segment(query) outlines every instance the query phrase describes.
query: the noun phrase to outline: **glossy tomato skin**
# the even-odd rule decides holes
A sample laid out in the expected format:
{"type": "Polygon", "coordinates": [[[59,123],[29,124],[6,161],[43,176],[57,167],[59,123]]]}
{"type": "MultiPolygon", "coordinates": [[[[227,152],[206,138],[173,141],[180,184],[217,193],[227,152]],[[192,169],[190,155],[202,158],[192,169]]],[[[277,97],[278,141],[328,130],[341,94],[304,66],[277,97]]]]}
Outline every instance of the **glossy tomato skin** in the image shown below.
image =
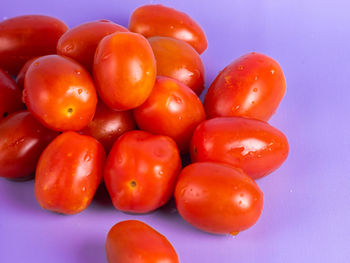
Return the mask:
{"type": "Polygon", "coordinates": [[[15,82],[8,73],[3,70],[0,67],[0,120],[5,117],[11,113],[24,109],[24,105],[22,101],[22,95],[20,90],[17,86],[15,82]]]}
{"type": "Polygon", "coordinates": [[[85,68],[91,72],[93,63],[94,55],[98,44],[101,40],[104,37],[115,32],[127,32],[129,31],[125,28],[108,20],[99,20],[81,24],[69,30],[62,35],[58,42],[57,47],[57,54],[67,56],[75,60],[85,67],[85,68]]]}
{"type": "Polygon", "coordinates": [[[248,228],[255,224],[262,212],[263,204],[263,194],[255,182],[239,169],[223,164],[207,162],[192,164],[184,168],[180,174],[175,190],[175,196],[177,209],[181,216],[189,223],[203,231],[216,234],[235,234],[248,228]]]}
{"type": "Polygon", "coordinates": [[[40,157],[36,170],[35,185],[35,193],[37,200],[42,208],[56,212],[66,214],[75,214],[80,212],[86,208],[90,203],[101,181],[103,173],[103,167],[105,156],[104,150],[101,144],[96,140],[90,136],[80,135],[75,132],[64,132],[53,140],[44,151],[40,157]]]}
{"type": "Polygon", "coordinates": [[[131,131],[122,135],[115,143],[107,159],[104,174],[104,179],[105,183],[114,205],[117,209],[125,212],[138,213],[145,213],[153,211],[166,203],[172,195],[174,188],[177,176],[181,169],[181,159],[175,142],[167,136],[153,135],[147,132],[141,131],[131,131]]]}
{"type": "Polygon", "coordinates": [[[117,110],[128,110],[139,106],[147,99],[151,92],[155,81],[156,73],[156,64],[152,49],[146,39],[139,34],[123,32],[117,32],[103,38],[99,44],[96,51],[94,61],[93,71],[99,95],[105,104],[112,109],[117,110]]]}
{"type": "Polygon", "coordinates": [[[23,93],[23,97],[29,111],[44,125],[51,129],[61,131],[73,130],[74,131],[80,130],[89,124],[93,117],[96,109],[97,101],[97,96],[93,81],[89,74],[80,64],[69,58],[56,55],[47,55],[39,58],[32,63],[28,69],[25,79],[25,88],[23,93]]]}
{"type": "Polygon", "coordinates": [[[3,177],[13,179],[27,178],[34,174],[37,162],[41,153],[53,138],[58,135],[58,133],[50,130],[43,126],[27,111],[21,111],[19,112],[13,113],[6,118],[0,121],[0,177],[3,177]]]}
{"type": "Polygon", "coordinates": [[[132,14],[129,23],[129,30],[133,32],[140,33],[146,37],[161,36],[171,37],[186,42],[190,45],[200,54],[206,50],[207,46],[207,40],[203,29],[191,18],[186,14],[175,9],[160,5],[145,5],[136,9],[132,14]]]}
{"type": "Polygon", "coordinates": [[[119,136],[128,131],[136,129],[136,123],[134,119],[132,111],[116,111],[112,110],[105,105],[101,102],[99,102],[93,119],[88,125],[88,126],[81,131],[82,134],[89,135],[93,137],[99,141],[104,147],[107,153],[108,153],[119,136]]]}
{"type": "Polygon", "coordinates": [[[16,77],[16,82],[18,87],[22,90],[24,89],[24,81],[26,73],[28,70],[30,66],[38,57],[34,57],[30,59],[23,65],[23,66],[19,72],[16,77]]]}
{"type": "Polygon", "coordinates": [[[38,15],[25,15],[11,18],[0,22],[0,67],[6,70],[12,75],[16,75],[22,67],[26,61],[34,57],[57,53],[56,50],[57,41],[68,28],[63,22],[56,18],[48,16],[38,15]]]}
{"type": "Polygon", "coordinates": [[[230,64],[221,71],[209,88],[205,98],[204,105],[206,112],[208,118],[236,116],[240,116],[267,121],[274,113],[281,101],[286,91],[286,84],[283,72],[279,64],[269,56],[253,52],[242,56],[230,64]]]}
{"type": "Polygon", "coordinates": [[[167,37],[151,37],[149,41],[153,50],[157,64],[157,76],[164,76],[176,79],[188,86],[190,88],[199,96],[204,89],[204,67],[201,59],[198,53],[188,44],[180,40],[167,37]]]}
{"type": "Polygon", "coordinates": [[[167,238],[148,225],[138,220],[127,220],[115,224],[110,230],[107,236],[105,246],[107,259],[108,263],[159,263],[163,262],[170,263],[178,263],[179,261],[177,254],[175,250],[167,238]]]}
{"type": "Polygon", "coordinates": [[[193,91],[179,81],[165,77],[157,77],[156,83],[150,96],[144,104],[134,110],[134,115],[138,126],[143,130],[156,134],[160,134],[168,136],[175,140],[181,153],[185,153],[188,152],[189,143],[194,130],[198,124],[205,120],[205,113],[202,103],[193,91]]]}
{"type": "Polygon", "coordinates": [[[287,139],[282,132],[265,122],[257,120],[238,117],[220,117],[205,121],[197,127],[192,137],[190,149],[191,158],[193,162],[200,162],[207,161],[222,162],[239,167],[248,175],[252,178],[255,179],[268,175],[282,165],[288,156],[289,148],[287,139]]]}

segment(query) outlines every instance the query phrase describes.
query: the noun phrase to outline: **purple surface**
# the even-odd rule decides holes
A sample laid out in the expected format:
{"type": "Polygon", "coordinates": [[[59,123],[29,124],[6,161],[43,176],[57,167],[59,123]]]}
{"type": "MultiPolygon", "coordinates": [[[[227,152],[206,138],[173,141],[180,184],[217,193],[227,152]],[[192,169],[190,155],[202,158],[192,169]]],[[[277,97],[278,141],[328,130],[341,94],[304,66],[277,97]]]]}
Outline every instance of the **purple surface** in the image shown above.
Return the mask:
{"type": "Polygon", "coordinates": [[[16,182],[0,179],[0,262],[41,262],[60,263],[83,262],[88,263],[105,262],[104,245],[105,237],[111,226],[121,220],[133,218],[145,221],[165,235],[175,247],[182,262],[189,263],[236,262],[283,263],[302,262],[350,262],[350,158],[349,105],[350,91],[349,87],[350,69],[350,21],[348,1],[320,1],[284,0],[246,1],[230,0],[212,1],[195,0],[162,1],[78,0],[36,0],[28,1],[12,0],[1,3],[0,19],[23,14],[38,13],[56,16],[71,26],[87,21],[103,18],[110,19],[127,27],[130,12],[141,4],[160,2],[187,12],[201,24],[206,32],[210,47],[202,56],[206,67],[207,87],[218,72],[233,59],[249,51],[263,52],[273,57],[281,64],[287,78],[287,94],[271,123],[286,133],[291,149],[289,158],[279,170],[258,182],[264,192],[265,202],[263,214],[255,226],[235,237],[210,235],[196,230],[190,226],[169,206],[151,214],[139,216],[132,216],[117,211],[110,206],[95,200],[85,212],[72,216],[62,216],[42,210],[34,199],[33,182],[16,182]]]}

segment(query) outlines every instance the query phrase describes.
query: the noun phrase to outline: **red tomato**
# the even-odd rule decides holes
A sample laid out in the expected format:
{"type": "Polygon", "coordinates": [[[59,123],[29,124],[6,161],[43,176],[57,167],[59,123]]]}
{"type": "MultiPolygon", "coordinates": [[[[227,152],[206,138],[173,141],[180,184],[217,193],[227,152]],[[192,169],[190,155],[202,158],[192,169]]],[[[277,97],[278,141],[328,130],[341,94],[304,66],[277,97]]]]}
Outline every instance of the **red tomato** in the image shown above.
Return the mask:
{"type": "Polygon", "coordinates": [[[200,124],[196,129],[193,135],[190,148],[191,158],[193,162],[197,162],[210,161],[227,163],[240,168],[248,175],[254,179],[262,177],[276,170],[287,159],[289,148],[287,139],[283,133],[267,123],[262,121],[237,117],[221,117],[208,120],[200,124]]]}
{"type": "Polygon", "coordinates": [[[181,216],[188,222],[194,226],[206,232],[218,234],[235,234],[250,227],[256,223],[262,212],[263,204],[263,194],[255,182],[240,170],[224,164],[205,162],[192,164],[184,168],[180,174],[176,185],[175,194],[177,209],[181,216]]]}
{"type": "Polygon", "coordinates": [[[192,46],[200,54],[206,50],[207,46],[207,40],[205,34],[200,26],[191,18],[186,14],[175,9],[159,5],[145,5],[138,8],[132,13],[129,24],[129,30],[143,35],[148,38],[154,36],[163,36],[175,38],[186,42],[192,46]]]}
{"type": "Polygon", "coordinates": [[[205,108],[208,118],[231,116],[240,116],[267,121],[274,113],[281,101],[286,91],[286,85],[283,71],[277,62],[268,56],[253,52],[240,57],[231,63],[223,70],[219,74],[211,85],[206,95],[204,103],[205,108]]]}
{"type": "Polygon", "coordinates": [[[24,105],[21,99],[22,95],[20,90],[10,75],[0,68],[0,120],[5,117],[10,113],[24,109],[24,105]]]}
{"type": "Polygon", "coordinates": [[[97,96],[94,84],[89,74],[81,65],[69,58],[56,55],[49,55],[36,59],[30,66],[26,74],[25,83],[25,87],[23,95],[25,102],[30,112],[42,123],[49,128],[60,131],[73,130],[80,130],[89,124],[93,117],[95,112],[97,101],[97,96]]]}
{"type": "Polygon", "coordinates": [[[22,91],[24,88],[24,81],[26,73],[28,70],[28,69],[34,60],[35,61],[38,57],[34,57],[34,58],[29,59],[23,66],[19,72],[16,78],[17,85],[22,91]]]}
{"type": "Polygon", "coordinates": [[[105,183],[114,205],[118,209],[125,212],[142,213],[153,211],[166,203],[170,198],[173,192],[177,176],[181,169],[181,161],[177,147],[174,141],[170,138],[166,136],[153,135],[143,131],[130,131],[121,136],[114,145],[107,159],[104,174],[105,183]]]}
{"type": "Polygon", "coordinates": [[[204,89],[204,67],[201,59],[199,55],[191,46],[184,42],[179,40],[167,37],[151,37],[149,41],[153,50],[157,65],[157,75],[164,76],[176,79],[188,86],[190,88],[199,96],[204,89]]]}
{"type": "Polygon", "coordinates": [[[62,35],[58,42],[57,47],[57,54],[67,56],[72,58],[81,64],[90,71],[92,71],[92,68],[94,56],[97,46],[103,37],[115,32],[128,32],[128,30],[122,26],[116,24],[108,20],[100,20],[98,21],[94,21],[81,24],[69,30],[62,35]]]}
{"type": "Polygon", "coordinates": [[[14,179],[25,178],[31,176],[35,171],[36,164],[42,151],[58,133],[50,130],[40,124],[36,119],[32,117],[30,113],[26,111],[20,111],[12,114],[6,118],[0,121],[0,177],[4,177],[14,179]]]}
{"type": "Polygon", "coordinates": [[[133,33],[114,33],[102,39],[97,48],[94,61],[94,76],[97,86],[99,95],[106,105],[115,110],[126,110],[134,108],[142,104],[147,99],[151,92],[155,81],[156,73],[156,65],[154,56],[151,48],[147,40],[141,35],[133,33]]]}
{"type": "Polygon", "coordinates": [[[128,221],[123,221],[116,224],[111,228],[107,236],[105,246],[108,263],[162,263],[160,262],[169,263],[178,263],[179,261],[176,251],[166,237],[161,234],[143,222],[135,220],[126,220],[128,221]]]}
{"type": "Polygon", "coordinates": [[[12,18],[0,22],[0,67],[6,70],[11,74],[16,75],[28,59],[49,54],[55,54],[57,42],[61,36],[68,28],[63,22],[58,19],[49,16],[37,15],[26,15],[12,18]]]}
{"type": "Polygon", "coordinates": [[[86,135],[90,135],[99,141],[104,147],[107,153],[109,152],[117,138],[124,133],[128,131],[136,129],[136,124],[133,115],[131,111],[115,111],[110,109],[101,102],[99,102],[96,111],[95,115],[93,119],[86,128],[85,128],[80,132],[86,135]]]}
{"type": "Polygon", "coordinates": [[[90,136],[80,135],[74,132],[65,132],[54,139],[44,151],[40,157],[37,167],[35,181],[35,195],[40,205],[45,209],[64,214],[75,214],[80,212],[86,208],[90,203],[101,181],[103,173],[103,166],[105,155],[102,145],[96,140],[90,136]]]}
{"type": "Polygon", "coordinates": [[[198,124],[205,120],[205,113],[202,103],[193,91],[183,84],[176,80],[165,77],[157,77],[156,83],[150,96],[144,104],[134,110],[134,114],[137,124],[141,129],[152,133],[166,135],[174,139],[182,153],[188,152],[189,143],[194,130],[198,124]]]}

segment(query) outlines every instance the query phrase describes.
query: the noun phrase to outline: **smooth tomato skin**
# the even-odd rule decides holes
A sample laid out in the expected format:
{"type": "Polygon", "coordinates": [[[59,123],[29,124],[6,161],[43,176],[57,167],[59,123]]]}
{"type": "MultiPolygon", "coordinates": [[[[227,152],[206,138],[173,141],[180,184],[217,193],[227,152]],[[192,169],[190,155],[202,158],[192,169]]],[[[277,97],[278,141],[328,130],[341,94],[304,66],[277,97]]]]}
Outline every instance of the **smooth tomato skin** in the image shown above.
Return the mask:
{"type": "Polygon", "coordinates": [[[53,138],[59,134],[48,129],[42,125],[27,111],[21,111],[19,112],[13,113],[6,118],[0,121],[0,177],[3,177],[13,179],[27,178],[34,174],[37,162],[41,153],[53,138]]]}
{"type": "Polygon", "coordinates": [[[63,133],[57,137],[49,144],[40,157],[36,170],[35,185],[35,195],[37,200],[42,208],[52,211],[65,214],[75,214],[81,212],[90,204],[103,176],[103,168],[105,157],[104,149],[98,141],[90,136],[80,135],[75,132],[70,131],[63,133]]]}
{"type": "Polygon", "coordinates": [[[81,131],[82,134],[89,135],[97,139],[104,147],[107,154],[112,147],[115,141],[124,133],[128,131],[136,129],[136,123],[134,119],[132,111],[116,111],[112,110],[105,105],[101,102],[99,102],[93,119],[88,125],[88,126],[81,131]]]}
{"type": "Polygon", "coordinates": [[[240,170],[225,164],[206,162],[192,164],[184,168],[181,172],[178,179],[175,190],[175,196],[177,209],[181,216],[189,223],[203,231],[216,234],[235,234],[248,228],[255,224],[262,212],[263,206],[263,194],[255,182],[240,170]]]}
{"type": "Polygon", "coordinates": [[[142,104],[149,96],[153,88],[156,76],[156,64],[152,49],[147,40],[141,35],[129,32],[117,32],[105,37],[100,41],[95,54],[93,70],[94,76],[98,91],[100,97],[107,106],[115,110],[127,110],[135,108],[142,104]]]}
{"type": "Polygon", "coordinates": [[[134,110],[134,114],[137,125],[141,129],[152,133],[165,135],[171,137],[177,144],[181,153],[187,153],[190,141],[194,130],[198,124],[205,120],[205,114],[203,106],[201,102],[194,92],[182,83],[174,79],[163,77],[157,77],[156,83],[150,96],[144,104],[134,110]]]}
{"type": "Polygon", "coordinates": [[[38,57],[34,57],[30,59],[23,65],[23,66],[19,72],[16,77],[16,81],[17,85],[21,91],[22,90],[24,89],[24,81],[26,73],[28,70],[30,66],[38,57]]]}
{"type": "Polygon", "coordinates": [[[16,75],[25,63],[27,61],[31,58],[56,53],[56,46],[58,40],[64,32],[68,30],[68,27],[60,20],[53,17],[41,15],[25,15],[11,18],[0,22],[0,67],[6,70],[12,75],[16,75]]]}
{"type": "Polygon", "coordinates": [[[157,76],[164,76],[176,79],[188,86],[190,88],[199,96],[204,89],[204,67],[201,59],[199,55],[191,46],[184,42],[179,40],[167,37],[153,37],[148,39],[153,50],[157,65],[157,76]]]}
{"type": "Polygon", "coordinates": [[[167,238],[148,225],[138,220],[126,220],[118,223],[113,226],[108,233],[105,244],[106,255],[108,263],[159,263],[163,262],[170,263],[179,263],[179,259],[175,250],[167,238]]]}
{"type": "Polygon", "coordinates": [[[172,195],[174,189],[177,176],[181,169],[181,159],[175,142],[170,138],[166,136],[154,135],[144,131],[131,131],[124,134],[117,140],[108,156],[104,172],[104,180],[113,203],[116,209],[126,212],[137,213],[145,213],[153,211],[168,202],[172,195]]]}
{"type": "Polygon", "coordinates": [[[208,118],[221,117],[239,116],[267,121],[269,120],[276,110],[285,94],[286,88],[285,78],[282,70],[279,64],[270,57],[263,54],[253,52],[242,56],[230,64],[221,71],[209,88],[205,98],[204,105],[206,112],[208,118]]]}
{"type": "Polygon", "coordinates": [[[207,161],[222,162],[241,168],[247,175],[254,179],[260,178],[269,174],[281,166],[288,156],[289,148],[287,139],[282,132],[265,122],[257,120],[238,117],[220,117],[208,120],[198,125],[193,135],[190,148],[191,160],[194,162],[203,162],[207,161]]]}
{"type": "Polygon", "coordinates": [[[5,117],[11,113],[24,109],[24,105],[22,101],[22,95],[20,90],[17,86],[15,82],[8,73],[3,70],[0,67],[0,120],[5,117]]]}
{"type": "Polygon", "coordinates": [[[193,19],[186,14],[175,9],[160,5],[145,5],[135,9],[130,18],[129,25],[129,30],[143,35],[148,38],[155,36],[160,36],[171,37],[186,42],[190,45],[200,54],[206,50],[208,43],[204,31],[193,19]]]}
{"type": "Polygon", "coordinates": [[[93,81],[88,72],[79,64],[70,58],[57,55],[49,55],[38,58],[30,65],[26,74],[25,81],[25,88],[23,92],[23,98],[29,110],[42,124],[51,129],[61,131],[71,130],[76,131],[83,129],[93,118],[96,109],[97,101],[97,96],[93,81]]]}
{"type": "Polygon", "coordinates": [[[92,68],[93,64],[94,56],[98,43],[106,36],[115,32],[127,32],[129,31],[125,28],[108,20],[99,20],[81,24],[69,30],[62,35],[58,42],[57,47],[57,54],[67,56],[75,60],[85,67],[88,71],[92,72],[92,68]]]}

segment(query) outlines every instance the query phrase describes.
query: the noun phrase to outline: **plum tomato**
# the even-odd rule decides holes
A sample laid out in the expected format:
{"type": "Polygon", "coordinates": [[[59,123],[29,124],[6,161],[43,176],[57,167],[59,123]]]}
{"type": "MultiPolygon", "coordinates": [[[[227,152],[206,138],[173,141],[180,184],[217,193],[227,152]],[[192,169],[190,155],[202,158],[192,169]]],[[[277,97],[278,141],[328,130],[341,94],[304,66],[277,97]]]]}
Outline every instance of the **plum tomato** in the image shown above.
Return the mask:
{"type": "Polygon", "coordinates": [[[108,263],[162,263],[160,262],[169,263],[179,263],[178,255],[173,247],[167,238],[148,225],[138,220],[127,220],[118,223],[113,226],[108,233],[105,244],[106,255],[108,263]]]}
{"type": "Polygon", "coordinates": [[[114,206],[119,210],[126,212],[139,213],[145,213],[153,211],[166,203],[171,198],[174,188],[177,176],[181,169],[181,159],[175,142],[170,138],[166,136],[154,135],[144,131],[131,131],[125,133],[117,140],[108,156],[104,172],[104,180],[114,206]]]}
{"type": "Polygon", "coordinates": [[[283,72],[279,64],[271,58],[262,54],[253,52],[242,56],[230,64],[221,71],[209,88],[205,98],[204,105],[206,112],[208,118],[221,117],[239,116],[268,121],[270,117],[274,114],[284,95],[286,90],[286,84],[283,72]]]}
{"type": "Polygon", "coordinates": [[[29,111],[44,125],[54,130],[63,131],[72,130],[76,131],[81,129],[88,125],[93,118],[96,108],[97,100],[97,96],[93,81],[88,72],[79,64],[70,58],[57,55],[50,55],[41,57],[36,60],[29,66],[25,79],[25,88],[23,93],[23,97],[29,111]]]}
{"type": "Polygon", "coordinates": [[[240,170],[228,165],[209,162],[191,164],[181,171],[175,190],[175,196],[177,209],[181,216],[189,223],[203,231],[216,234],[235,234],[248,228],[255,224],[262,212],[263,206],[263,194],[255,182],[240,170]]]}
{"type": "Polygon", "coordinates": [[[267,175],[277,169],[286,160],[289,150],[288,140],[282,132],[263,121],[238,117],[218,117],[206,121],[197,126],[192,138],[190,149],[191,158],[193,162],[202,162],[206,161],[223,162],[240,168],[251,178],[256,179],[267,175]]]}
{"type": "Polygon", "coordinates": [[[103,174],[103,168],[105,156],[104,150],[101,144],[95,139],[89,136],[81,135],[75,132],[67,131],[58,136],[49,144],[40,157],[36,170],[35,185],[35,195],[41,207],[45,209],[64,214],[75,214],[80,212],[86,208],[90,203],[101,181],[103,174]]]}
{"type": "Polygon", "coordinates": [[[58,133],[50,130],[43,126],[27,111],[21,111],[19,112],[13,113],[6,118],[0,121],[0,177],[15,179],[27,178],[33,175],[35,171],[36,165],[41,153],[53,138],[58,135],[58,133]]]}
{"type": "Polygon", "coordinates": [[[21,69],[16,77],[17,86],[22,90],[24,89],[24,81],[26,73],[28,70],[28,69],[34,60],[35,61],[38,57],[34,57],[26,61],[26,62],[21,69]]]}
{"type": "Polygon", "coordinates": [[[106,36],[115,32],[127,32],[129,31],[125,28],[108,20],[98,20],[81,24],[69,30],[62,35],[58,42],[57,47],[57,54],[66,56],[70,57],[78,62],[91,72],[93,64],[94,56],[98,43],[106,36]]]}
{"type": "Polygon", "coordinates": [[[188,43],[200,54],[206,50],[207,46],[207,40],[203,30],[193,19],[186,14],[175,9],[160,5],[145,5],[135,9],[130,18],[129,25],[129,30],[143,35],[148,38],[154,36],[164,36],[178,39],[188,43]]]}
{"type": "Polygon", "coordinates": [[[167,37],[151,37],[149,41],[153,50],[157,65],[157,76],[164,76],[176,79],[188,86],[190,88],[199,96],[204,89],[204,67],[201,59],[199,55],[191,46],[184,42],[179,40],[167,37]]]}
{"type": "Polygon", "coordinates": [[[103,38],[99,44],[96,51],[94,61],[93,71],[99,95],[105,104],[112,109],[117,110],[128,110],[136,107],[142,104],[149,96],[153,88],[156,76],[156,64],[152,49],[147,40],[141,35],[128,32],[117,32],[103,38]]]}
{"type": "Polygon", "coordinates": [[[156,83],[150,96],[144,104],[134,110],[134,114],[137,124],[141,129],[155,134],[159,134],[168,136],[175,140],[181,153],[187,153],[192,134],[198,124],[205,120],[205,114],[203,106],[200,100],[192,90],[182,83],[174,79],[163,77],[157,77],[156,83]]]}
{"type": "Polygon", "coordinates": [[[36,57],[51,54],[55,54],[56,52],[57,41],[68,28],[61,20],[53,17],[41,15],[25,15],[11,18],[0,22],[0,67],[6,70],[13,75],[17,75],[18,71],[21,69],[25,62],[34,57],[36,57]]]}

